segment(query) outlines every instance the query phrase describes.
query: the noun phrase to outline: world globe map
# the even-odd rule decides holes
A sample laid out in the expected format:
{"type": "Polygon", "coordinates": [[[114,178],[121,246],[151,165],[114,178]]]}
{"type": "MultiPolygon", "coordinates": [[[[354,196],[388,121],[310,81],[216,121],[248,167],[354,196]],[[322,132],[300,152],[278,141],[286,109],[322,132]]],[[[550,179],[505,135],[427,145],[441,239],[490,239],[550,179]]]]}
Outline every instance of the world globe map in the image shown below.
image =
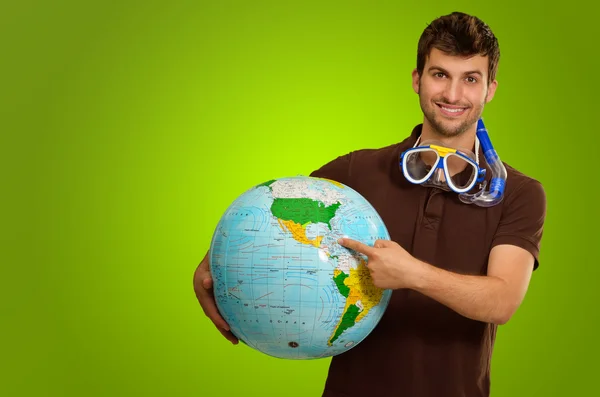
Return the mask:
{"type": "Polygon", "coordinates": [[[372,246],[377,239],[389,239],[388,231],[379,215],[369,202],[352,188],[332,180],[303,176],[295,176],[272,180],[253,187],[242,194],[229,206],[216,226],[211,243],[209,257],[216,305],[234,335],[245,344],[270,356],[287,359],[317,359],[341,354],[355,346],[367,337],[377,325],[385,311],[391,296],[391,291],[378,288],[373,285],[367,265],[367,257],[340,245],[336,241],[341,237],[348,237],[372,246]]]}

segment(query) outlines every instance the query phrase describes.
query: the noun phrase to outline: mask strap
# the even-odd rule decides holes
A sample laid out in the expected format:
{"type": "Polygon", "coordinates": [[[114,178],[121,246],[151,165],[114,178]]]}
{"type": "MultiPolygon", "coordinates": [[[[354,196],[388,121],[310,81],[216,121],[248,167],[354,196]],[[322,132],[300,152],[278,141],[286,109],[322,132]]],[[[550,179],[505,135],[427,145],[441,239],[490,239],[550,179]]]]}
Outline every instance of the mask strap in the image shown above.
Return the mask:
{"type": "MultiPolygon", "coordinates": [[[[475,148],[476,164],[479,165],[479,147],[480,141],[479,143],[479,138],[476,136],[475,144],[475,148]]],[[[421,135],[420,137],[420,134],[413,147],[414,149],[419,144],[421,135]]]]}
{"type": "Polygon", "coordinates": [[[414,145],[413,144],[413,148],[417,147],[417,146],[420,141],[420,136],[419,136],[416,141],[414,145]]]}

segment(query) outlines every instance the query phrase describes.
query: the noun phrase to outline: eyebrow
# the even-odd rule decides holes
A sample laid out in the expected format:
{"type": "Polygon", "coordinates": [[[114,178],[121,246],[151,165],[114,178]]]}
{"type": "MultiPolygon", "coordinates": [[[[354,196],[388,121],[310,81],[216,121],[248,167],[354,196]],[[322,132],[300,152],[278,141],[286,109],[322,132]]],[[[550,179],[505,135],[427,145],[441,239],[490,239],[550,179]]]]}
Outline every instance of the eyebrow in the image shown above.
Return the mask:
{"type": "MultiPolygon", "coordinates": [[[[438,70],[444,73],[449,74],[450,74],[448,71],[443,68],[439,66],[433,65],[428,68],[428,71],[434,70],[438,70]]],[[[473,71],[468,71],[463,74],[465,75],[469,75],[476,74],[482,77],[483,77],[483,73],[478,70],[471,70],[473,71]]]]}

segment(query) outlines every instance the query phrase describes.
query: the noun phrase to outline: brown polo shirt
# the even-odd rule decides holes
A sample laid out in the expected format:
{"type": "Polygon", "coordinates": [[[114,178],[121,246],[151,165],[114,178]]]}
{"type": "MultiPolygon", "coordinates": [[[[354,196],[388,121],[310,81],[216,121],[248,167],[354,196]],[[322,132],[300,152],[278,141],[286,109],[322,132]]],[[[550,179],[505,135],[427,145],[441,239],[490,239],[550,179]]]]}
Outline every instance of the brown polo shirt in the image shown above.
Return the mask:
{"type": "MultiPolygon", "coordinates": [[[[545,194],[540,183],[505,164],[508,175],[504,199],[499,205],[487,208],[461,203],[456,193],[411,184],[404,177],[398,164],[401,152],[413,146],[423,127],[418,124],[409,137],[400,143],[379,149],[359,150],[338,158],[315,171],[310,175],[336,180],[353,188],[369,200],[383,218],[392,239],[417,258],[437,267],[462,274],[483,275],[487,273],[488,256],[493,246],[500,244],[514,244],[527,250],[534,256],[536,269],[546,209],[545,194]]],[[[395,290],[387,310],[377,327],[365,340],[345,353],[332,358],[323,396],[330,397],[338,396],[459,397],[490,396],[490,363],[497,325],[470,320],[430,298],[413,290],[395,290]]],[[[480,150],[480,166],[487,166],[480,150]]],[[[491,177],[491,169],[487,168],[487,178],[491,177]]]]}

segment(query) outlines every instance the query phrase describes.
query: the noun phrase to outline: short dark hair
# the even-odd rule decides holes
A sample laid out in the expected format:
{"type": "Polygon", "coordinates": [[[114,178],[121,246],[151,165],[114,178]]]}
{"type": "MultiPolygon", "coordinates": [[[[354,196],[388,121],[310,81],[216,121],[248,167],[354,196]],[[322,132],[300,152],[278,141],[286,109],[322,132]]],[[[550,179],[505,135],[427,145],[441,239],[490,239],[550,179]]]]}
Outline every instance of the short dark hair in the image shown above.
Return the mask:
{"type": "Polygon", "coordinates": [[[475,55],[488,56],[488,83],[492,82],[496,75],[500,54],[498,41],[489,26],[477,17],[460,12],[453,13],[437,18],[426,27],[419,40],[417,54],[417,72],[422,75],[426,59],[430,53],[432,48],[436,48],[441,51],[451,55],[466,56],[471,56],[475,55]]]}

